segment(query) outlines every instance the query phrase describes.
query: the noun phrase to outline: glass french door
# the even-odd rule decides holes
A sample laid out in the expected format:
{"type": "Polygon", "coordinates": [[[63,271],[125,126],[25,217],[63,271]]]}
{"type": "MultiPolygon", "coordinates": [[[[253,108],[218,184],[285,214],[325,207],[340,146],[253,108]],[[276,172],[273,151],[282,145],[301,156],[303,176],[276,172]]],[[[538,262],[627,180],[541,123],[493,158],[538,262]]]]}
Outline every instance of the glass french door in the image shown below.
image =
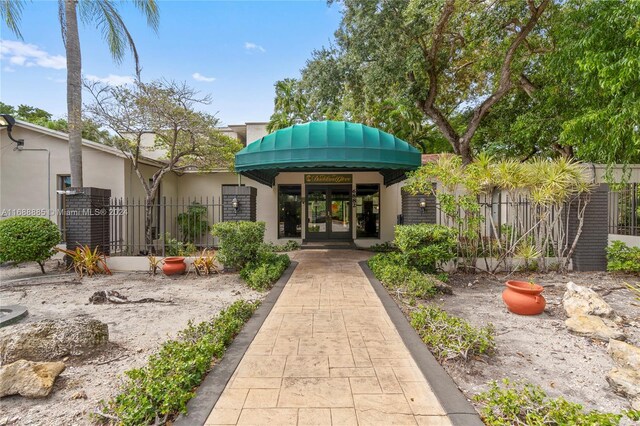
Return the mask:
{"type": "Polygon", "coordinates": [[[306,188],[306,239],[311,240],[352,240],[351,216],[352,214],[351,201],[351,187],[347,186],[331,186],[325,187],[308,185],[306,188]]]}

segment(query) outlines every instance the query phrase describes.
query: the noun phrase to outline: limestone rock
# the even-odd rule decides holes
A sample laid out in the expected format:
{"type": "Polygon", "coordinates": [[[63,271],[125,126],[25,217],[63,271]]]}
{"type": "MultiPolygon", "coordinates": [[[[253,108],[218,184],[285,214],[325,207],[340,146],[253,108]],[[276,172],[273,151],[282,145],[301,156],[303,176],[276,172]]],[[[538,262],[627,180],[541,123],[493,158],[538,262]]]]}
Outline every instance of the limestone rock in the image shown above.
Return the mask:
{"type": "Polygon", "coordinates": [[[631,405],[632,409],[640,411],[640,396],[631,400],[631,405]]]}
{"type": "Polygon", "coordinates": [[[0,329],[0,361],[5,364],[22,359],[34,361],[51,361],[60,359],[68,355],[82,355],[107,343],[109,338],[108,325],[97,320],[80,317],[70,319],[60,320],[47,320],[31,323],[17,324],[0,329]]]}
{"type": "Polygon", "coordinates": [[[0,367],[0,397],[18,394],[27,397],[45,397],[50,393],[56,378],[65,368],[64,362],[49,362],[41,363],[23,360],[20,360],[13,363],[0,367]]]}
{"type": "Polygon", "coordinates": [[[583,286],[579,286],[572,282],[568,282],[566,291],[563,297],[563,306],[568,317],[572,317],[582,315],[592,315],[611,319],[615,319],[616,315],[614,311],[607,302],[602,299],[596,292],[589,288],[583,286]]]}
{"type": "Polygon", "coordinates": [[[633,370],[640,371],[640,348],[627,343],[616,340],[609,340],[608,351],[613,360],[619,367],[633,370]]]}
{"type": "Polygon", "coordinates": [[[587,337],[599,339],[607,342],[610,339],[621,340],[625,340],[626,338],[624,334],[614,322],[597,316],[589,315],[580,315],[568,318],[565,322],[565,324],[571,332],[577,335],[587,337]]]}
{"type": "Polygon", "coordinates": [[[607,374],[606,379],[612,388],[614,392],[618,394],[634,400],[640,397],[640,371],[622,368],[614,368],[607,374]]]}

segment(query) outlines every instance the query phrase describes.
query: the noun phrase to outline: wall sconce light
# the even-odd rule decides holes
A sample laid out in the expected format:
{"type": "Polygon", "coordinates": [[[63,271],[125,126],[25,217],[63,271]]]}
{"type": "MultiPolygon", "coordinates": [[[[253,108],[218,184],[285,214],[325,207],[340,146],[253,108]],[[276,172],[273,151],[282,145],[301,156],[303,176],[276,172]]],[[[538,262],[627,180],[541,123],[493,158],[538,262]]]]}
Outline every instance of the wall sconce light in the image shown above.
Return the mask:
{"type": "Polygon", "coordinates": [[[15,124],[15,120],[14,117],[8,114],[0,114],[0,128],[6,127],[7,129],[8,135],[10,139],[17,144],[15,149],[21,151],[24,146],[24,139],[15,139],[12,135],[12,129],[15,124]]]}
{"type": "Polygon", "coordinates": [[[238,211],[239,205],[238,199],[235,197],[234,197],[231,204],[235,211],[236,212],[238,211]]]}
{"type": "Polygon", "coordinates": [[[421,210],[424,214],[426,207],[426,200],[425,198],[421,198],[419,201],[419,205],[421,209],[421,210]]]}

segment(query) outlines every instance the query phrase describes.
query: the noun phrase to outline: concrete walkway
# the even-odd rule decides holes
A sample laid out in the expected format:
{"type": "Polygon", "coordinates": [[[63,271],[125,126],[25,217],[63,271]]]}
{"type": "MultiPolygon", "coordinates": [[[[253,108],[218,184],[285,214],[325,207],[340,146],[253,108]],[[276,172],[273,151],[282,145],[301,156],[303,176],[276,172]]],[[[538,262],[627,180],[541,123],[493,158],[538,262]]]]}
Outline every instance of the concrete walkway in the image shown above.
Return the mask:
{"type": "Polygon", "coordinates": [[[206,425],[449,425],[451,423],[400,337],[378,297],[357,262],[369,257],[363,252],[340,250],[310,250],[297,252],[291,257],[300,263],[257,334],[207,420],[206,425]]]}

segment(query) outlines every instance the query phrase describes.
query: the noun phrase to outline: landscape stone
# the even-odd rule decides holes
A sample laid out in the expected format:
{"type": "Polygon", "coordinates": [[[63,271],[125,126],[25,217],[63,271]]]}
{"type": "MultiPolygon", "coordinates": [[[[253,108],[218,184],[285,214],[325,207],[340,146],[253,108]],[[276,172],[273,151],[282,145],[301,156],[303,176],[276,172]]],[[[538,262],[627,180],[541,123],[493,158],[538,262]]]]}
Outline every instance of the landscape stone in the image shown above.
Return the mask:
{"type": "Polygon", "coordinates": [[[568,317],[573,317],[581,315],[592,315],[612,319],[616,319],[616,315],[614,311],[607,302],[592,289],[582,286],[577,285],[572,282],[568,282],[566,291],[563,297],[563,306],[568,317]]]}
{"type": "Polygon", "coordinates": [[[107,343],[109,338],[108,325],[97,320],[80,317],[70,319],[56,320],[46,320],[30,323],[17,324],[0,329],[0,360],[3,364],[13,362],[22,359],[33,361],[50,361],[57,360],[69,355],[78,356],[91,351],[107,343]]]}
{"type": "Polygon", "coordinates": [[[0,367],[0,398],[6,396],[18,394],[22,396],[31,398],[46,397],[51,391],[54,383],[57,377],[65,368],[64,362],[46,362],[42,363],[24,360],[19,360],[10,364],[0,367]]]}
{"type": "Polygon", "coordinates": [[[565,324],[570,331],[577,335],[607,341],[610,339],[621,340],[625,340],[626,337],[617,324],[610,320],[591,315],[580,315],[568,318],[565,322],[565,324]]]}
{"type": "Polygon", "coordinates": [[[640,348],[630,344],[617,340],[609,340],[608,352],[616,364],[621,368],[632,369],[630,370],[640,371],[640,348]]]}
{"type": "Polygon", "coordinates": [[[622,368],[614,368],[607,374],[606,379],[612,388],[614,392],[618,394],[633,400],[635,404],[640,397],[640,371],[622,368]]]}

